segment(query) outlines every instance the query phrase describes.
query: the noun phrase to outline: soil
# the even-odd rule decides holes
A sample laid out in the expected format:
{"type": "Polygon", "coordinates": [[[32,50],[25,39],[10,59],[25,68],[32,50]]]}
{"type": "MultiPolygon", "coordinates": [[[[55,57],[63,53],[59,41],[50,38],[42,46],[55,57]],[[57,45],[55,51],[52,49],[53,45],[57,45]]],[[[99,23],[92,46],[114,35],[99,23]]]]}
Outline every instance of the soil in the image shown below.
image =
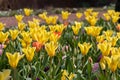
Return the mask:
{"type": "MultiPolygon", "coordinates": [[[[0,22],[4,23],[5,25],[6,23],[6,26],[4,26],[8,28],[12,26],[17,26],[17,22],[14,16],[11,17],[2,17],[0,18],[0,22]]],[[[71,22],[76,20],[79,21],[83,20],[85,17],[83,16],[78,20],[75,15],[75,13],[72,13],[69,17],[68,21],[70,21],[71,22]]],[[[44,22],[37,16],[31,16],[29,17],[24,17],[23,20],[26,24],[28,20],[29,21],[30,21],[34,18],[40,19],[42,24],[44,22]]],[[[60,14],[56,16],[60,17],[59,18],[59,21],[62,22],[62,19],[60,14]]],[[[98,17],[101,18],[99,17],[104,17],[101,15],[105,12],[100,12],[98,17]]],[[[53,16],[56,15],[55,13],[53,16]]]]}

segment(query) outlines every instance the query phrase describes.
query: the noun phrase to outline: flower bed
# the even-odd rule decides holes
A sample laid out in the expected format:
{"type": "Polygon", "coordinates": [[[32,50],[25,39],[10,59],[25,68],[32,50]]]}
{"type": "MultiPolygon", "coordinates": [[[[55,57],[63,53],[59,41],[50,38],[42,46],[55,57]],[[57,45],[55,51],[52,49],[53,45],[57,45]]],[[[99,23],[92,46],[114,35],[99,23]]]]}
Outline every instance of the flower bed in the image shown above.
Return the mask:
{"type": "Polygon", "coordinates": [[[62,22],[58,21],[58,16],[49,16],[48,17],[47,12],[42,12],[44,13],[38,15],[44,22],[45,23],[40,23],[40,19],[35,19],[34,17],[33,21],[28,21],[28,23],[24,23],[23,21],[23,17],[26,16],[30,16],[30,14],[34,11],[29,9],[24,9],[24,14],[26,15],[15,15],[16,20],[18,21],[18,25],[17,27],[5,28],[5,24],[1,23],[0,24],[0,71],[1,69],[0,76],[0,80],[12,79],[15,80],[22,80],[26,79],[35,80],[88,80],[86,79],[93,80],[103,80],[101,79],[108,80],[119,80],[120,78],[119,72],[120,64],[120,29],[120,24],[117,23],[120,13],[113,10],[109,10],[105,13],[103,13],[104,18],[98,18],[98,16],[99,12],[96,12],[92,9],[88,9],[83,13],[77,12],[75,18],[76,16],[76,19],[73,23],[69,22],[68,18],[70,14],[70,13],[66,11],[62,11],[61,13],[62,17],[62,22]],[[80,22],[78,21],[83,15],[85,16],[85,20],[84,20],[80,22]]]}

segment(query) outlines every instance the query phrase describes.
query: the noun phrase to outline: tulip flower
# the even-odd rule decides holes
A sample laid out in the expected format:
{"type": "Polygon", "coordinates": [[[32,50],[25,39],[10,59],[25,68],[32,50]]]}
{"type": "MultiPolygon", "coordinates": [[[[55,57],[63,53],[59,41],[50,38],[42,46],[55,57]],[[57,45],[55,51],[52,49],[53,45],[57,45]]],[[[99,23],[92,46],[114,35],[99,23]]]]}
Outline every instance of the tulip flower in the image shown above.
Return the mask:
{"type": "Polygon", "coordinates": [[[0,30],[1,32],[4,28],[5,24],[4,24],[0,22],[0,30]]]}
{"type": "Polygon", "coordinates": [[[24,8],[24,13],[27,17],[28,16],[33,12],[33,10],[26,8],[24,8]]]}
{"type": "Polygon", "coordinates": [[[51,23],[55,25],[57,23],[58,17],[59,16],[53,16],[52,21],[51,23]]]}
{"type": "Polygon", "coordinates": [[[9,30],[10,34],[12,40],[15,40],[17,37],[19,33],[19,31],[17,30],[9,30]]]}
{"type": "Polygon", "coordinates": [[[45,30],[42,31],[37,33],[38,34],[33,35],[36,41],[37,41],[42,44],[45,44],[49,39],[50,33],[45,30]]]}
{"type": "Polygon", "coordinates": [[[103,56],[108,56],[110,52],[111,48],[112,43],[111,45],[109,42],[105,41],[103,43],[99,43],[98,46],[98,47],[102,53],[103,56]]]}
{"type": "Polygon", "coordinates": [[[78,35],[78,33],[81,27],[82,23],[80,22],[75,22],[75,26],[72,26],[72,29],[75,35],[78,35]]]}
{"type": "Polygon", "coordinates": [[[58,25],[55,25],[56,31],[62,33],[66,26],[62,24],[58,25]]]}
{"type": "Polygon", "coordinates": [[[69,76],[69,73],[65,70],[61,70],[63,71],[62,75],[61,80],[67,80],[65,79],[72,80],[73,80],[73,79],[75,76],[72,72],[69,76]]]}
{"type": "Polygon", "coordinates": [[[119,30],[120,32],[120,24],[117,24],[116,28],[118,32],[119,30]]]}
{"type": "Polygon", "coordinates": [[[56,30],[56,26],[52,25],[50,25],[48,26],[51,32],[55,32],[56,30]]]}
{"type": "Polygon", "coordinates": [[[53,33],[51,33],[50,37],[50,41],[52,41],[56,43],[60,37],[60,36],[57,35],[53,33]]]}
{"type": "Polygon", "coordinates": [[[120,16],[112,16],[112,22],[115,23],[118,21],[119,17],[120,16]]]}
{"type": "Polygon", "coordinates": [[[22,15],[15,15],[15,17],[18,22],[22,22],[22,20],[24,16],[22,15]]]}
{"type": "Polygon", "coordinates": [[[32,21],[28,21],[28,24],[30,28],[37,28],[39,25],[36,23],[32,21]]]}
{"type": "Polygon", "coordinates": [[[22,35],[22,39],[20,39],[20,41],[22,45],[22,47],[26,48],[26,47],[30,46],[30,44],[32,41],[31,36],[30,38],[29,32],[22,32],[21,35],[22,35]]]}
{"type": "Polygon", "coordinates": [[[7,39],[9,34],[7,31],[6,33],[0,32],[0,43],[4,43],[7,39]]]}
{"type": "Polygon", "coordinates": [[[115,15],[115,11],[113,10],[108,10],[107,12],[111,17],[114,13],[115,15]]]}
{"type": "Polygon", "coordinates": [[[98,17],[99,12],[93,12],[90,14],[96,18],[98,17]]]}
{"type": "Polygon", "coordinates": [[[24,54],[25,54],[28,61],[31,62],[33,58],[35,53],[35,49],[37,48],[34,47],[26,47],[28,48],[23,48],[22,50],[24,54]]]}
{"type": "Polygon", "coordinates": [[[37,15],[44,20],[45,20],[47,16],[47,12],[42,12],[44,13],[37,15]]]}
{"type": "Polygon", "coordinates": [[[97,37],[100,33],[102,29],[102,27],[93,27],[89,26],[91,27],[85,27],[85,31],[86,31],[88,35],[93,35],[91,36],[97,37]]]}
{"type": "Polygon", "coordinates": [[[24,56],[24,54],[20,55],[20,53],[16,52],[12,54],[13,53],[6,52],[6,55],[8,59],[9,63],[12,68],[16,68],[18,64],[18,63],[24,56]]]}
{"type": "Polygon", "coordinates": [[[78,43],[78,47],[80,48],[82,55],[86,55],[91,47],[93,46],[89,43],[84,42],[83,44],[78,43]]]}
{"type": "Polygon", "coordinates": [[[109,58],[110,57],[105,57],[106,63],[107,61],[108,66],[112,72],[115,72],[118,66],[118,64],[120,56],[118,55],[113,55],[109,58]]]}
{"type": "Polygon", "coordinates": [[[95,26],[96,23],[98,19],[96,17],[92,16],[87,16],[86,19],[90,24],[91,26],[95,26]]]}
{"type": "Polygon", "coordinates": [[[34,42],[33,41],[32,46],[35,47],[37,52],[40,51],[40,50],[42,47],[44,45],[38,42],[34,42]]]}
{"type": "Polygon", "coordinates": [[[98,36],[96,38],[97,42],[101,43],[105,40],[105,36],[103,35],[98,36]]]}
{"type": "Polygon", "coordinates": [[[115,46],[118,39],[115,35],[114,37],[106,37],[107,41],[111,42],[112,46],[115,46]]]}
{"type": "Polygon", "coordinates": [[[49,16],[45,18],[46,23],[49,24],[56,24],[58,19],[58,16],[49,16]]]}
{"type": "Polygon", "coordinates": [[[18,24],[18,28],[21,32],[26,26],[26,24],[22,22],[19,22],[18,24]]]}
{"type": "Polygon", "coordinates": [[[0,57],[2,55],[3,51],[3,49],[0,49],[0,57]]]}
{"type": "Polygon", "coordinates": [[[55,55],[55,51],[58,47],[58,44],[52,41],[50,42],[45,44],[45,49],[50,57],[56,56],[55,55]]]}
{"type": "Polygon", "coordinates": [[[108,13],[104,13],[103,15],[108,22],[111,18],[109,14],[108,13]]]}
{"type": "Polygon", "coordinates": [[[78,12],[77,11],[76,16],[77,18],[81,18],[82,17],[82,13],[78,12]]]}
{"type": "Polygon", "coordinates": [[[119,40],[120,38],[120,32],[119,33],[118,31],[116,36],[118,37],[119,40]]]}
{"type": "Polygon", "coordinates": [[[102,58],[100,60],[100,66],[102,70],[105,70],[106,66],[106,62],[104,56],[102,56],[102,58]]]}
{"type": "Polygon", "coordinates": [[[63,20],[67,20],[69,16],[70,14],[72,14],[67,11],[62,11],[61,14],[62,14],[62,18],[63,20]]]}
{"type": "Polygon", "coordinates": [[[72,25],[72,29],[75,35],[78,35],[78,33],[80,29],[79,27],[73,26],[72,25]]]}
{"type": "Polygon", "coordinates": [[[40,23],[40,19],[33,18],[33,22],[37,24],[38,26],[40,23]]]}
{"type": "Polygon", "coordinates": [[[112,47],[111,50],[110,54],[111,52],[111,55],[119,55],[120,51],[120,48],[112,47]]]}
{"type": "Polygon", "coordinates": [[[85,17],[90,16],[93,11],[93,9],[91,7],[90,9],[86,9],[86,12],[85,10],[84,15],[87,16],[85,17]]]}
{"type": "Polygon", "coordinates": [[[111,37],[113,34],[113,30],[106,30],[108,31],[104,31],[103,34],[107,37],[111,37]]]}
{"type": "Polygon", "coordinates": [[[0,70],[0,80],[9,80],[11,71],[10,69],[4,69],[2,73],[0,70]]]}

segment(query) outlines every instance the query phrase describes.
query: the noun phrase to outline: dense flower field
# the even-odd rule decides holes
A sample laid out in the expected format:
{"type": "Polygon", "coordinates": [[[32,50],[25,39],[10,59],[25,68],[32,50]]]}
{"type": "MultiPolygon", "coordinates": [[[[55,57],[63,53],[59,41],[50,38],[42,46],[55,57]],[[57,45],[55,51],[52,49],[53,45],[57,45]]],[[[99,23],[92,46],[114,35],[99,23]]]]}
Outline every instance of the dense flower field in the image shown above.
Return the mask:
{"type": "Polygon", "coordinates": [[[41,18],[36,20],[34,17],[33,21],[28,21],[28,23],[23,22],[23,20],[24,16],[30,16],[33,11],[33,10],[28,9],[24,9],[24,15],[19,15],[15,15],[16,20],[18,21],[18,25],[17,27],[5,28],[5,24],[1,23],[0,24],[0,80],[6,80],[10,79],[15,80],[120,80],[120,69],[119,71],[120,65],[120,24],[117,23],[120,13],[113,10],[109,10],[105,13],[103,13],[104,18],[98,18],[98,16],[99,12],[96,12],[92,9],[88,9],[83,13],[77,12],[76,15],[76,20],[74,20],[73,24],[72,22],[68,22],[69,20],[68,19],[71,14],[70,12],[64,11],[61,12],[62,19],[62,23],[58,20],[58,16],[51,16],[47,15],[47,12],[42,12],[44,13],[37,15],[41,18]],[[83,15],[85,18],[84,20],[80,21],[79,20],[83,15]],[[41,19],[45,22],[42,23],[40,22],[41,20],[39,19],[41,19]]]}

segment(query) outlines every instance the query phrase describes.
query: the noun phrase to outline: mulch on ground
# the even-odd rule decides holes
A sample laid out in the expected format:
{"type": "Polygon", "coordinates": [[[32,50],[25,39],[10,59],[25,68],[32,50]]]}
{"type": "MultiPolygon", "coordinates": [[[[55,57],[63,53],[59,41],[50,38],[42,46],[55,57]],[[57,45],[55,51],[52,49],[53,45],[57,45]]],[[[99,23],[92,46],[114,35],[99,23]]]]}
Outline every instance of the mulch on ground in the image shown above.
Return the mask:
{"type": "MultiPolygon", "coordinates": [[[[12,26],[17,26],[17,22],[14,16],[10,17],[0,17],[0,22],[4,23],[4,25],[5,23],[7,28],[8,28],[12,26]]],[[[26,24],[28,21],[32,21],[33,18],[36,18],[41,20],[42,23],[43,21],[37,16],[32,16],[26,17],[26,15],[23,19],[23,20],[26,24]]],[[[69,19],[67,19],[71,22],[72,21],[79,20],[76,18],[75,13],[72,13],[69,17],[69,19]]],[[[57,15],[60,22],[62,22],[62,19],[60,14],[55,14],[52,16],[57,15]]],[[[99,18],[104,16],[101,15],[105,12],[100,12],[98,16],[99,18]]],[[[80,18],[79,21],[80,21],[84,19],[86,17],[82,16],[81,20],[80,18]]]]}

